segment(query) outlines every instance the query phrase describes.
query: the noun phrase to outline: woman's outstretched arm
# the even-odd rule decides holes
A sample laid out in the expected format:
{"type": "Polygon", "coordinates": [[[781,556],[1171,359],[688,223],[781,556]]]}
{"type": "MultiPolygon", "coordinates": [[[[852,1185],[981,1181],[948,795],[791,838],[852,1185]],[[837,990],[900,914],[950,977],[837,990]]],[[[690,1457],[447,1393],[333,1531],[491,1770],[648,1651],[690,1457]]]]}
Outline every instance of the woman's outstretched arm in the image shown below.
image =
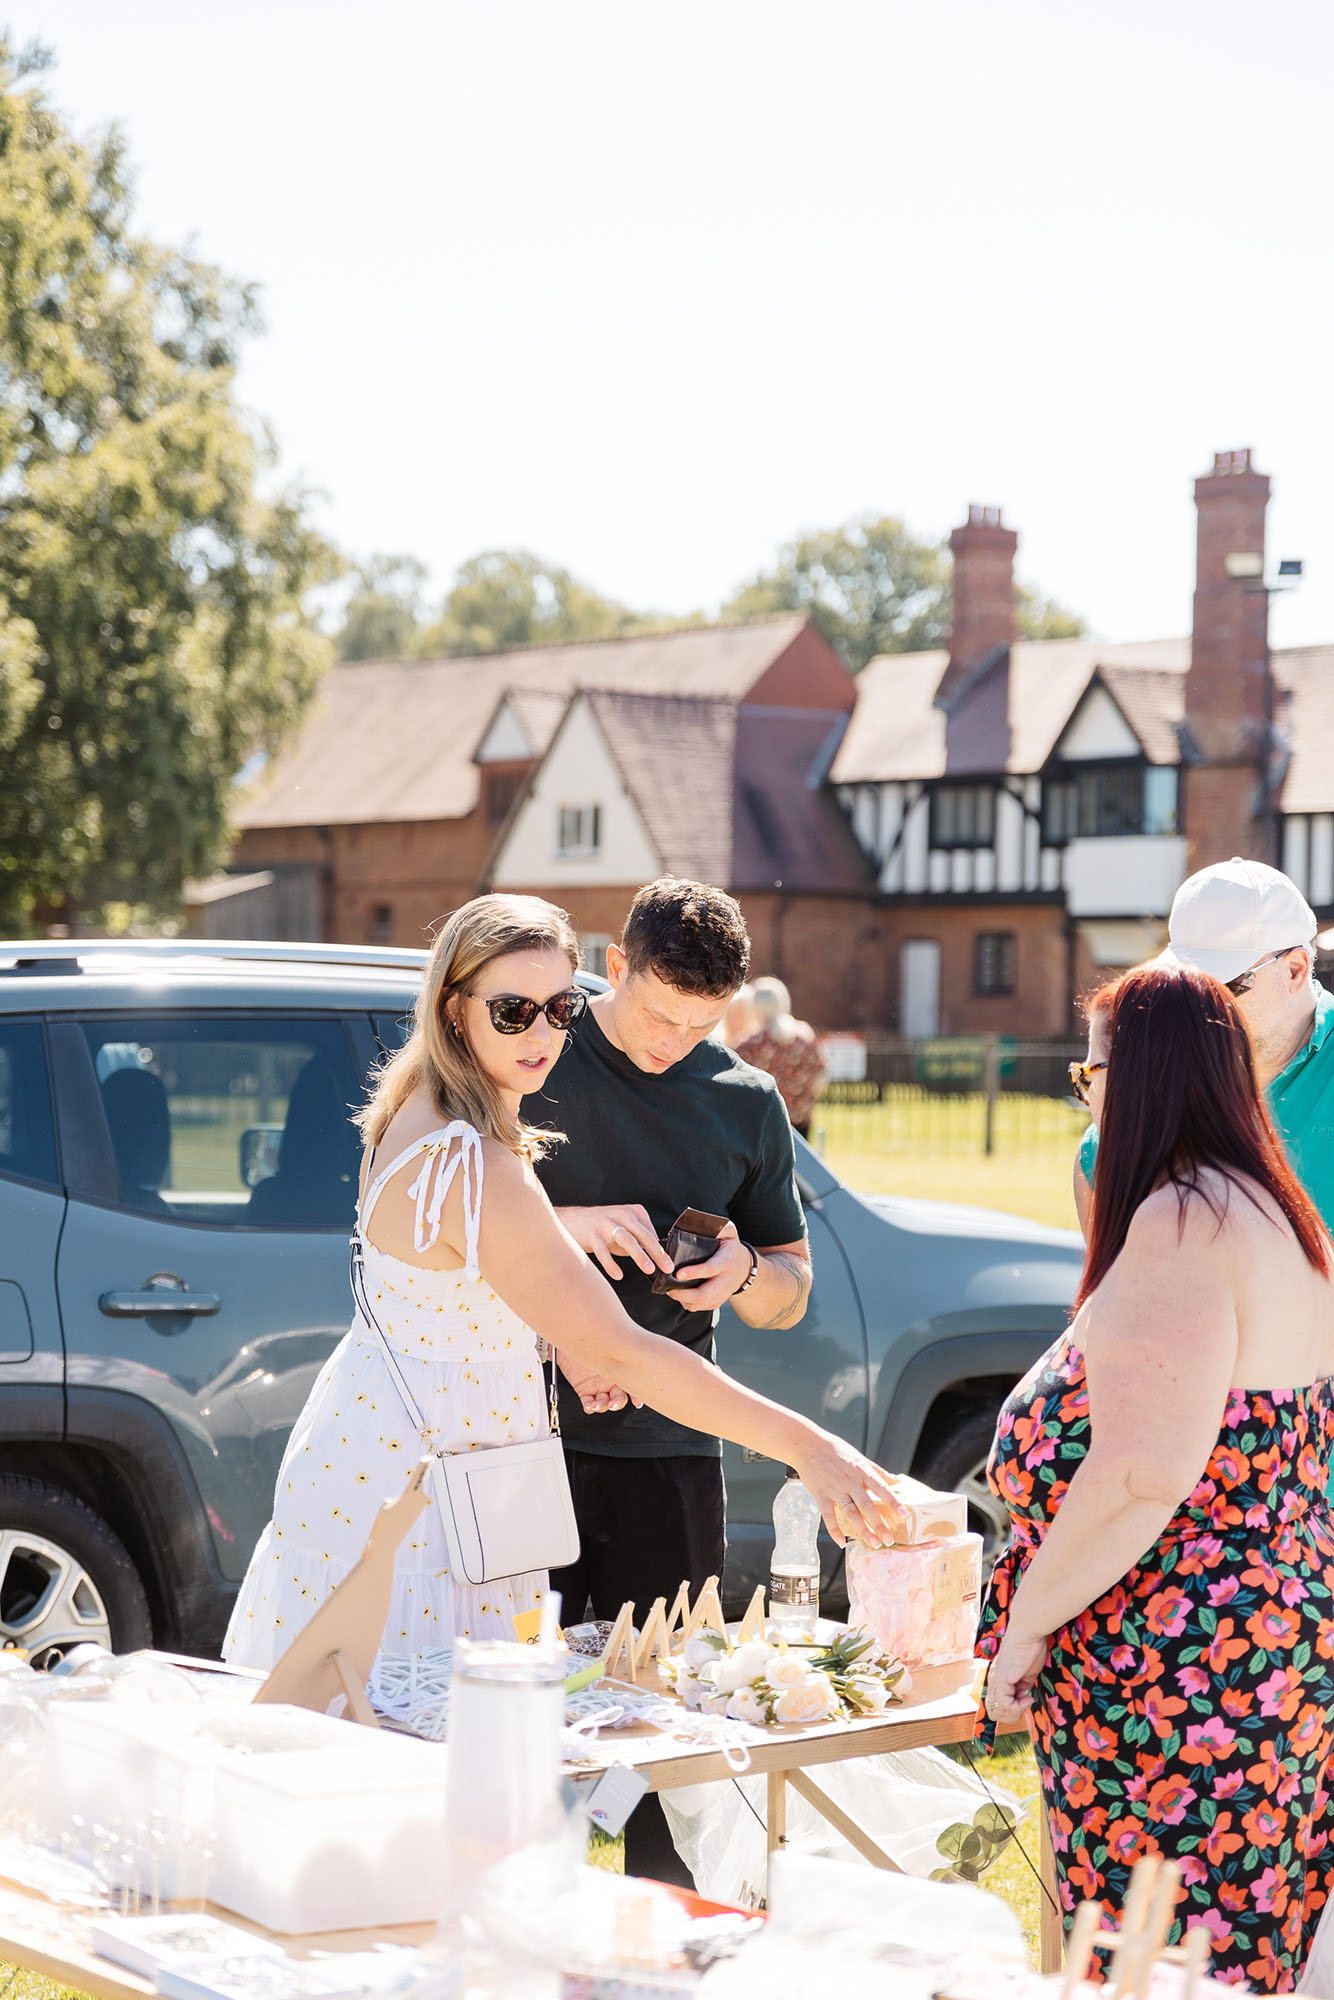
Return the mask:
{"type": "MultiPolygon", "coordinates": [[[[817,1502],[832,1537],[842,1546],[847,1530],[876,1542],[886,1538],[895,1513],[891,1479],[852,1447],[789,1410],[740,1385],[680,1343],[643,1331],[625,1314],[615,1294],[559,1222],[534,1176],[504,1149],[487,1144],[479,1252],[482,1274],[509,1307],[559,1351],[567,1352],[663,1414],[703,1432],[737,1442],[796,1469],[817,1502]]],[[[459,1226],[446,1207],[447,1234],[459,1226]]]]}

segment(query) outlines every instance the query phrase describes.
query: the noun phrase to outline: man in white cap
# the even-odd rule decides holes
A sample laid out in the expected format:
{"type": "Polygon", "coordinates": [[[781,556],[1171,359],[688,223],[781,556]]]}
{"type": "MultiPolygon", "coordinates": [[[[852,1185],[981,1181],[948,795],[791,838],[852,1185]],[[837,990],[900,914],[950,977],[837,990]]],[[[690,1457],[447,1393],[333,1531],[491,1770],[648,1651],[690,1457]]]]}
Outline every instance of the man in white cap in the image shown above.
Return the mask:
{"type": "MultiPolygon", "coordinates": [[[[1250,1035],[1258,1081],[1293,1167],[1328,1228],[1334,1233],[1334,997],[1314,979],[1316,917],[1290,877],[1265,864],[1236,857],[1198,871],[1181,885],[1172,904],[1165,961],[1196,967],[1214,976],[1233,993],[1250,1035]]],[[[1091,1125],[1080,1148],[1074,1171],[1075,1202],[1083,1229],[1087,1226],[1097,1142],[1097,1129],[1091,1125]]]]}

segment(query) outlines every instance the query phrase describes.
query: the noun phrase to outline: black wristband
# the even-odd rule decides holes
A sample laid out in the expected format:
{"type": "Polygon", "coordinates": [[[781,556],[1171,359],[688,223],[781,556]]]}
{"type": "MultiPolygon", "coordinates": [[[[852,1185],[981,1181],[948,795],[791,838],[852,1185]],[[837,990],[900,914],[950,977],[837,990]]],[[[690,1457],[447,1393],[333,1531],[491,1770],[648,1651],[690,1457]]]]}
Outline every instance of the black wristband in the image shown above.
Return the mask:
{"type": "Polygon", "coordinates": [[[753,1245],[743,1241],[743,1246],[749,1253],[752,1261],[749,1273],[731,1296],[738,1297],[748,1291],[755,1281],[759,1267],[759,1254],[753,1245]]]}

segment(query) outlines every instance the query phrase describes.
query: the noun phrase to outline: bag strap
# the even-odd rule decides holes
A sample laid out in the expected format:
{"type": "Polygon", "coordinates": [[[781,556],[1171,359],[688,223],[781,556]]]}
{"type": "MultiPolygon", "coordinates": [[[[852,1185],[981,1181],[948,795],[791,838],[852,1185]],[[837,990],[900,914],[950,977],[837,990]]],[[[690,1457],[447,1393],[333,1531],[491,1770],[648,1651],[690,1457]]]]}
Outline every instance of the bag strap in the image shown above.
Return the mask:
{"type": "MultiPolygon", "coordinates": [[[[412,1393],[397,1357],[370,1304],[365,1281],[363,1244],[359,1229],[353,1232],[350,1243],[350,1280],[355,1303],[362,1318],[374,1335],[405,1408],[426,1449],[439,1457],[447,1455],[431,1442],[431,1430],[412,1393]]],[[[561,1438],[556,1351],[547,1343],[551,1364],[549,1403],[550,1434],[557,1438],[561,1438]]]]}

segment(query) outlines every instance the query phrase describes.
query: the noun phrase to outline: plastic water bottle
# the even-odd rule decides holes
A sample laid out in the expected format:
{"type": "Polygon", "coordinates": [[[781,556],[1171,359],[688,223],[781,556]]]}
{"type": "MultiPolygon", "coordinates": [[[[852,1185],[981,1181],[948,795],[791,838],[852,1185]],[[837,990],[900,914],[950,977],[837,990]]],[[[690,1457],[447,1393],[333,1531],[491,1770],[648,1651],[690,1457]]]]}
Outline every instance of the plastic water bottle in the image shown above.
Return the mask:
{"type": "Polygon", "coordinates": [[[813,1637],[819,1613],[819,1586],[820,1570],[817,1542],[820,1514],[815,1501],[791,1470],[773,1505],[775,1540],[770,1576],[769,1617],[778,1637],[813,1637]]]}

